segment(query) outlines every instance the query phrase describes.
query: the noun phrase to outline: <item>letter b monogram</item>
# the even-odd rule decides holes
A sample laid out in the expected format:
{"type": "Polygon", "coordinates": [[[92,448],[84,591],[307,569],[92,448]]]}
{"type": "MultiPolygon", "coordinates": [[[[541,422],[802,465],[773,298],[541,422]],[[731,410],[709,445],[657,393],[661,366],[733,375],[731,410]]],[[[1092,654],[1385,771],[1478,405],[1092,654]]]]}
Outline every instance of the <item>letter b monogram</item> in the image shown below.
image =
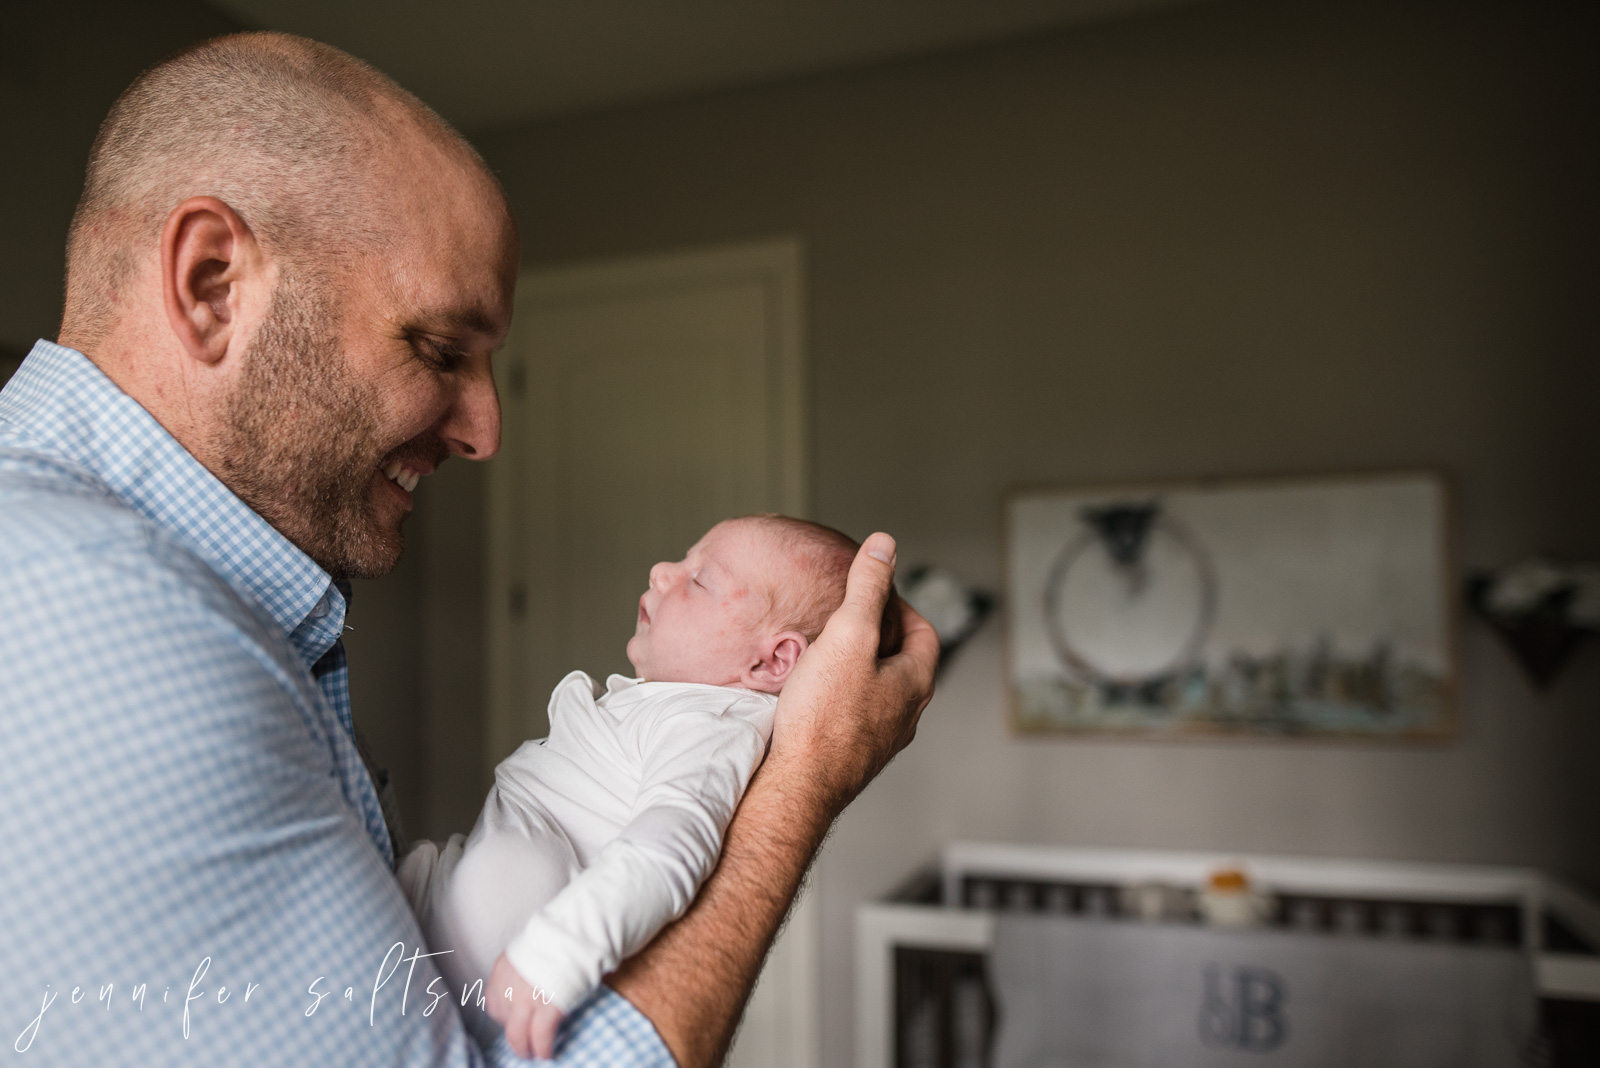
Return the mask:
{"type": "Polygon", "coordinates": [[[1216,965],[1208,965],[1205,970],[1205,992],[1199,1019],[1201,1037],[1205,1045],[1256,1052],[1270,1052],[1282,1046],[1287,1036],[1288,1028],[1282,1005],[1287,1001],[1285,984],[1277,974],[1265,969],[1238,967],[1228,972],[1216,965]]]}

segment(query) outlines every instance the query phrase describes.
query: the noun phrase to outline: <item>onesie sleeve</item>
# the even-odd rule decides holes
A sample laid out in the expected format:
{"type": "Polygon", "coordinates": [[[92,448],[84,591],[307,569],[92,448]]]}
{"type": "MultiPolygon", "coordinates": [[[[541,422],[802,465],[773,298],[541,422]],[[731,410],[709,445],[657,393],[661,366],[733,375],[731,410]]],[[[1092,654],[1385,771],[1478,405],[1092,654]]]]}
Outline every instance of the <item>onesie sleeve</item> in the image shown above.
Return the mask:
{"type": "Polygon", "coordinates": [[[551,1003],[569,1013],[625,958],[643,947],[665,925],[684,913],[718,858],[724,832],[749,781],[764,755],[772,718],[771,702],[748,698],[744,709],[678,711],[663,715],[644,733],[641,789],[627,825],[580,874],[564,887],[509,943],[505,953],[515,969],[551,1003]]]}

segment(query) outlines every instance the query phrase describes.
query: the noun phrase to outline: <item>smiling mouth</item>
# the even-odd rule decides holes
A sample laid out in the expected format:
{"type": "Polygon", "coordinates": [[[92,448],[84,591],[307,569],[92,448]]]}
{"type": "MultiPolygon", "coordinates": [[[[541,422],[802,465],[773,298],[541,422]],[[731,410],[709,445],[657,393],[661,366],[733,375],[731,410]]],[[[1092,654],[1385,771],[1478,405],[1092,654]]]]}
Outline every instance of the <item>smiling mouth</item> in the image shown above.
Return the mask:
{"type": "Polygon", "coordinates": [[[421,478],[427,473],[407,466],[399,461],[393,461],[381,470],[384,476],[394,482],[409,493],[414,491],[421,478]]]}

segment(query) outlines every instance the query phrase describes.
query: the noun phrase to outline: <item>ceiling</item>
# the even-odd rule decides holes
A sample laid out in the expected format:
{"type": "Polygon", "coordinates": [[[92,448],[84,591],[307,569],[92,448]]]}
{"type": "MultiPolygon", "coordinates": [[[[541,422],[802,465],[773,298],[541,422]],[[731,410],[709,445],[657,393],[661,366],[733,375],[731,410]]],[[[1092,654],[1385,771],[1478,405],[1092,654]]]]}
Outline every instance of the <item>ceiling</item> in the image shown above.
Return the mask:
{"type": "Polygon", "coordinates": [[[303,34],[342,47],[383,69],[462,128],[471,130],[646,99],[763,80],[1023,34],[1183,3],[1187,0],[522,0],[211,0],[245,24],[303,34]]]}

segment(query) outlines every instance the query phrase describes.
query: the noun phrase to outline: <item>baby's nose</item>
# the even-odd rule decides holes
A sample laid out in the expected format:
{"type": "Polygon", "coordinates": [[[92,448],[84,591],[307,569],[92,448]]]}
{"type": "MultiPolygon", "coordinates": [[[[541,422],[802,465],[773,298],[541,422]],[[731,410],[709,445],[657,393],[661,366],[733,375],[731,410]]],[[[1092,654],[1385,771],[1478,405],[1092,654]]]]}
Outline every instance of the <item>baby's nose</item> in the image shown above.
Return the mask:
{"type": "Polygon", "coordinates": [[[670,575],[672,566],[669,562],[663,561],[655,564],[650,570],[649,579],[650,586],[658,590],[664,589],[670,580],[670,575]]]}

